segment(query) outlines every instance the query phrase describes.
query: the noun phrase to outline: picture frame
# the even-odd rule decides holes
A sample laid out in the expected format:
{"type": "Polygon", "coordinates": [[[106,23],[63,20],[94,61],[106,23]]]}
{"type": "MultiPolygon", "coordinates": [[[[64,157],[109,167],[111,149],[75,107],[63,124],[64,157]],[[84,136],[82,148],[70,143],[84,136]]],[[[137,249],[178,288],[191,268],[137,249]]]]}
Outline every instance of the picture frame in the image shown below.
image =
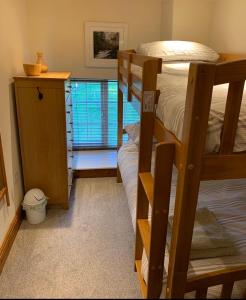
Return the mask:
{"type": "Polygon", "coordinates": [[[128,25],[124,23],[98,22],[85,22],[85,61],[87,67],[108,68],[117,68],[117,51],[120,50],[126,49],[127,45],[127,35],[128,25]]]}

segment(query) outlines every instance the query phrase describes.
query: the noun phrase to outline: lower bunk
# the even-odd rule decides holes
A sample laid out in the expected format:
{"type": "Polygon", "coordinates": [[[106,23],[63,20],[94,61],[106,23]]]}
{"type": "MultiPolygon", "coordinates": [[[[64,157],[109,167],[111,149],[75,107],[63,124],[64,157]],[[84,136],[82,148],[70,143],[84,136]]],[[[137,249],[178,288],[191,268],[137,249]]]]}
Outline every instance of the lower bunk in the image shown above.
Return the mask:
{"type": "MultiPolygon", "coordinates": [[[[236,180],[227,180],[205,181],[201,182],[197,210],[198,211],[205,208],[215,216],[217,221],[223,228],[233,244],[233,249],[229,247],[223,255],[218,257],[217,254],[206,253],[206,248],[204,254],[211,257],[196,259],[190,260],[188,274],[188,278],[197,275],[211,274],[211,272],[239,267],[246,264],[246,215],[241,213],[246,210],[246,191],[245,187],[246,183],[246,179],[238,179],[236,180]]],[[[138,165],[138,145],[134,142],[130,140],[120,148],[118,152],[118,163],[123,183],[126,193],[134,231],[136,230],[137,181],[138,165]]],[[[235,282],[233,289],[232,298],[244,298],[246,295],[246,280],[235,282]]],[[[169,217],[173,215],[176,189],[177,172],[174,166],[172,178],[169,217]]],[[[145,250],[143,254],[141,269],[142,278],[147,282],[147,278],[148,262],[145,250]]],[[[207,297],[210,298],[217,298],[220,296],[221,286],[209,287],[207,297]]],[[[165,268],[161,298],[164,297],[166,278],[166,274],[168,266],[169,257],[168,252],[168,247],[166,247],[165,256],[165,268]]],[[[152,163],[152,175],[153,173],[155,152],[153,148],[152,163]]],[[[194,296],[193,293],[187,293],[186,297],[190,298],[194,296]]]]}

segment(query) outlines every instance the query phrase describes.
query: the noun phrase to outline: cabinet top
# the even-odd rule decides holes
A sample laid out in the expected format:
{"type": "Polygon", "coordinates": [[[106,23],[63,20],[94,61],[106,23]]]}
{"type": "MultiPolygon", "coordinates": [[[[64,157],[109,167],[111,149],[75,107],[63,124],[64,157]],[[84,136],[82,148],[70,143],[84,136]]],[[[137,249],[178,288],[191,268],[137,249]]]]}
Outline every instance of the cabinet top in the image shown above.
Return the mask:
{"type": "Polygon", "coordinates": [[[24,79],[37,80],[35,79],[42,80],[48,79],[55,80],[68,80],[71,75],[71,73],[69,72],[50,72],[46,73],[42,73],[38,76],[28,76],[24,75],[16,76],[12,77],[16,80],[24,79]]]}

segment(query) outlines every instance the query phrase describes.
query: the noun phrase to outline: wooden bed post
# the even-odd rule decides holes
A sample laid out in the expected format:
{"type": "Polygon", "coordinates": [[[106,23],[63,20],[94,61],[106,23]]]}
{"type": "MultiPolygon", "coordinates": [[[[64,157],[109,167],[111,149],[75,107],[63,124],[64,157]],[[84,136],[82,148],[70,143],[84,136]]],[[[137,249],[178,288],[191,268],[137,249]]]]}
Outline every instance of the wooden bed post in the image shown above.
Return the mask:
{"type": "MultiPolygon", "coordinates": [[[[131,93],[131,87],[132,83],[131,70],[132,54],[135,53],[135,50],[129,50],[125,51],[118,51],[118,68],[117,72],[118,78],[118,120],[117,141],[117,151],[119,150],[122,145],[123,139],[123,90],[127,89],[127,97],[128,101],[131,101],[132,94],[131,93]],[[128,67],[125,67],[124,63],[126,63],[128,67]],[[126,81],[126,82],[123,80],[123,76],[126,81]],[[121,71],[124,70],[122,75],[121,71]],[[125,85],[125,88],[123,86],[125,85]]],[[[117,164],[117,181],[118,183],[122,182],[121,174],[120,173],[119,167],[117,164]]]]}
{"type": "MultiPolygon", "coordinates": [[[[144,63],[143,72],[144,76],[142,80],[143,84],[142,93],[142,97],[143,101],[141,104],[141,116],[139,146],[138,171],[138,173],[149,172],[151,171],[151,160],[152,154],[153,134],[154,130],[155,110],[155,106],[156,98],[155,100],[156,80],[158,79],[153,76],[146,76],[152,74],[157,74],[157,67],[152,61],[148,61],[144,63]],[[147,110],[145,107],[144,102],[145,92],[154,92],[153,97],[150,96],[149,102],[152,102],[147,110]]],[[[148,211],[149,203],[145,193],[142,187],[141,181],[138,175],[137,203],[136,212],[136,220],[141,219],[148,219],[148,211]]],[[[136,223],[136,237],[135,256],[135,260],[141,260],[143,251],[143,247],[141,237],[138,226],[136,223]]]]}
{"type": "MultiPolygon", "coordinates": [[[[123,63],[123,60],[120,52],[118,52],[118,66],[117,75],[118,81],[117,86],[118,94],[117,109],[118,116],[117,139],[117,153],[122,145],[123,133],[123,93],[121,89],[120,90],[120,86],[122,82],[122,76],[120,72],[120,69],[123,63]]],[[[117,165],[117,182],[121,184],[122,180],[118,164],[117,165]]]]}
{"type": "Polygon", "coordinates": [[[190,251],[193,232],[194,222],[200,184],[201,164],[204,152],[209,114],[211,103],[212,93],[215,75],[216,65],[212,64],[191,64],[187,92],[185,111],[185,117],[183,125],[183,152],[180,163],[178,167],[179,171],[178,177],[176,198],[170,254],[166,292],[167,298],[183,298],[185,293],[190,251]]]}
{"type": "MultiPolygon", "coordinates": [[[[118,152],[122,144],[123,134],[123,95],[122,91],[121,91],[118,86],[118,128],[117,145],[117,150],[118,152]]],[[[118,164],[117,165],[117,181],[118,183],[122,182],[121,176],[118,164]]],[[[118,84],[119,86],[119,83],[118,84]]]]}

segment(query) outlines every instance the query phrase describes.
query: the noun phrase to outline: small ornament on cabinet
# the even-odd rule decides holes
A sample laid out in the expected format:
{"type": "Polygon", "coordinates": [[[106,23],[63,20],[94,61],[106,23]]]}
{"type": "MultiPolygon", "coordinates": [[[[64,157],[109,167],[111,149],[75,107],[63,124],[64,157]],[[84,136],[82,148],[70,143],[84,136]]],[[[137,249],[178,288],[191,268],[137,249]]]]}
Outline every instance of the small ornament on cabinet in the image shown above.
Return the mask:
{"type": "Polygon", "coordinates": [[[39,64],[41,64],[41,73],[46,73],[48,71],[48,67],[49,66],[45,65],[43,57],[43,52],[37,52],[37,59],[36,63],[39,64]]]}

